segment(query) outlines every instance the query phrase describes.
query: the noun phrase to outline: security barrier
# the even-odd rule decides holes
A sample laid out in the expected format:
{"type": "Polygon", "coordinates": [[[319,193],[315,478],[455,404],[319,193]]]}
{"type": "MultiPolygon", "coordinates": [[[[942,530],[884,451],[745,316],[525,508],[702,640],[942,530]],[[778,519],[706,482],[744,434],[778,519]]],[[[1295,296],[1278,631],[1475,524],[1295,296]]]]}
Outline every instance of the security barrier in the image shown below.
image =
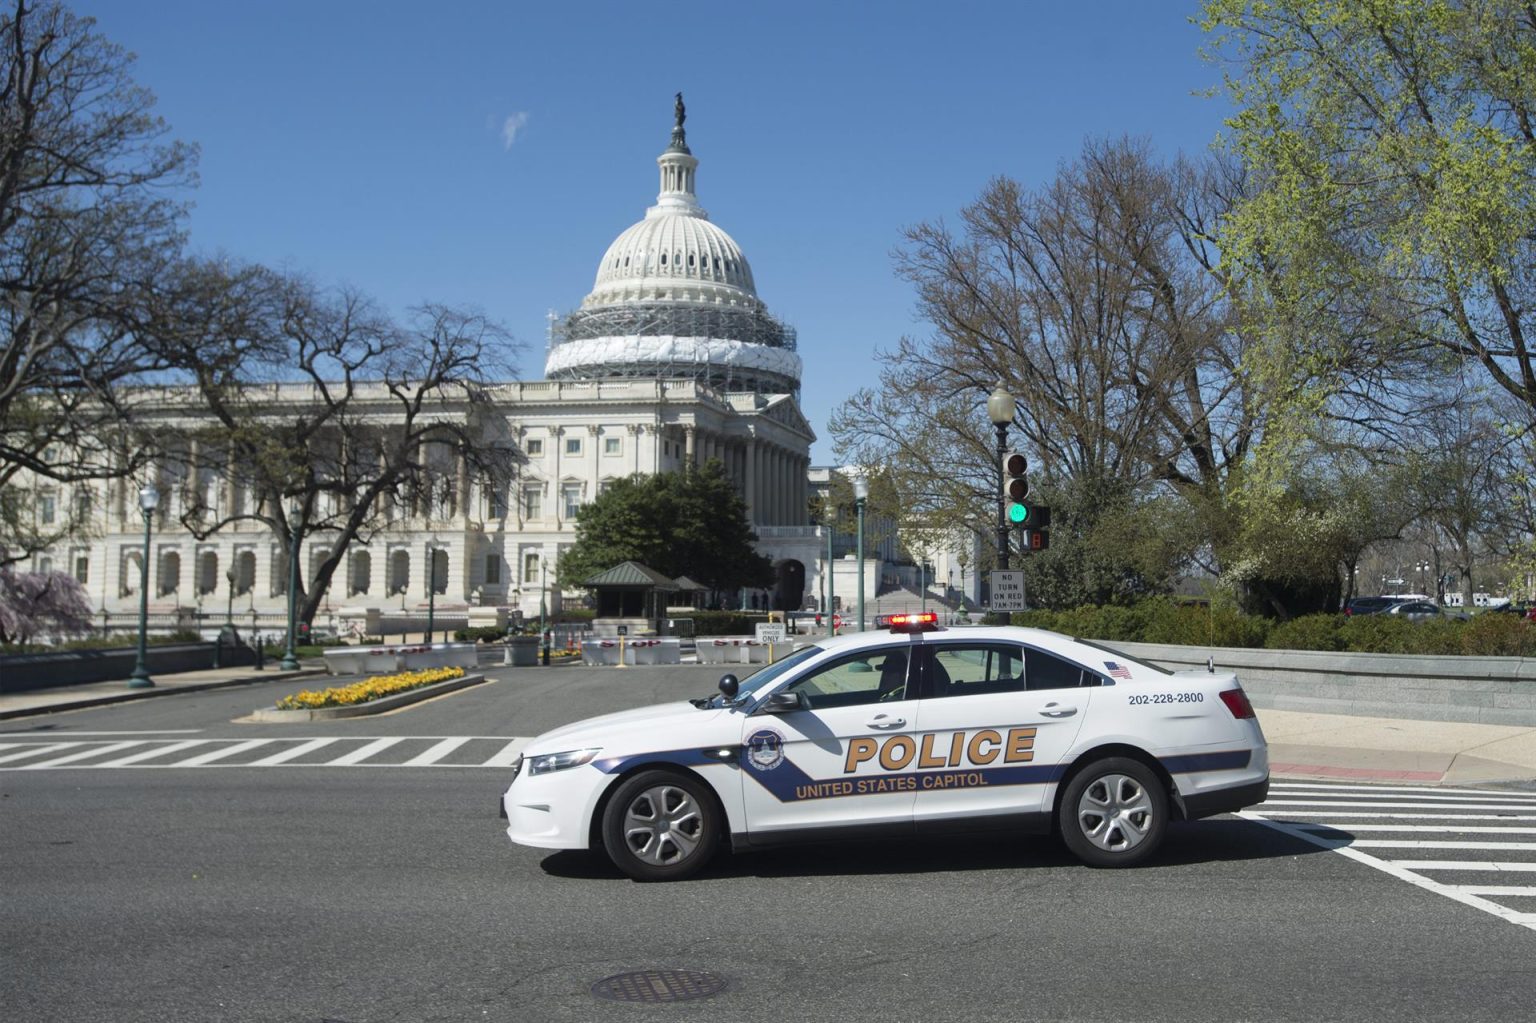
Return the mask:
{"type": "Polygon", "coordinates": [[[676,637],[608,637],[585,640],[582,644],[583,664],[595,666],[618,666],[622,655],[622,665],[656,665],[681,663],[680,640],[676,637]]]}
{"type": "Polygon", "coordinates": [[[478,661],[477,649],[474,644],[419,644],[370,647],[345,647],[323,651],[328,673],[334,675],[368,674],[451,666],[474,668],[478,661]]]}
{"type": "Polygon", "coordinates": [[[706,636],[696,639],[698,662],[704,664],[764,664],[780,659],[789,653],[794,647],[793,637],[781,642],[764,642],[751,637],[706,636]]]}

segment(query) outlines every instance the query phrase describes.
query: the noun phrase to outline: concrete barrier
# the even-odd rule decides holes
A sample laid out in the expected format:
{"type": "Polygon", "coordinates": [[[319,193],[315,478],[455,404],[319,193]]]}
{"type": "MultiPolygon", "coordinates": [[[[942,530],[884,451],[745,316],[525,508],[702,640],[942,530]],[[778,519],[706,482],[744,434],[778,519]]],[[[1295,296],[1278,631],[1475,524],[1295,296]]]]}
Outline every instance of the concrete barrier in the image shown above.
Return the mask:
{"type": "Polygon", "coordinates": [[[1443,721],[1536,726],[1536,658],[1507,657],[1431,656],[1180,646],[1096,640],[1101,645],[1172,670],[1205,669],[1209,657],[1218,668],[1235,671],[1254,704],[1262,708],[1443,721]]]}
{"type": "Polygon", "coordinates": [[[468,668],[476,667],[478,662],[477,647],[470,643],[452,643],[448,644],[422,644],[346,647],[324,650],[324,656],[328,673],[334,675],[367,674],[381,674],[435,667],[454,666],[468,668]]]}
{"type": "Polygon", "coordinates": [[[781,659],[793,650],[797,641],[805,641],[803,637],[787,637],[781,642],[763,642],[753,637],[739,636],[703,636],[695,640],[698,663],[706,664],[764,664],[781,659]]]}
{"type": "Polygon", "coordinates": [[[583,664],[597,666],[617,666],[622,651],[623,665],[660,665],[681,663],[681,649],[679,639],[675,637],[637,637],[633,639],[617,637],[603,637],[582,641],[583,664]]]}

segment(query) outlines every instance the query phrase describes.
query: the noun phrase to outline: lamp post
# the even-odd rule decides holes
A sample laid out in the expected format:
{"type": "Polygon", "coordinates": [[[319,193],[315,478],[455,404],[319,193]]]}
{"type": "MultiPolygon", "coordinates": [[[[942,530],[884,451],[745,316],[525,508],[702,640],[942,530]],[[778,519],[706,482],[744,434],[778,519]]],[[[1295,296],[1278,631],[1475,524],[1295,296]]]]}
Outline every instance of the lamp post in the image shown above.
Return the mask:
{"type": "Polygon", "coordinates": [[[824,582],[825,593],[824,610],[829,637],[836,634],[833,625],[834,606],[835,602],[834,584],[835,580],[834,573],[833,525],[836,508],[831,495],[830,473],[829,481],[826,520],[827,536],[827,555],[826,576],[824,582]]]}
{"type": "Polygon", "coordinates": [[[228,583],[228,591],[226,621],[226,625],[232,628],[233,624],[232,613],[232,606],[235,593],[235,585],[237,580],[238,574],[233,564],[226,571],[225,576],[228,583]]]}
{"type": "Polygon", "coordinates": [[[548,666],[550,659],[550,645],[546,622],[547,614],[547,560],[541,556],[540,561],[541,584],[540,593],[540,623],[539,636],[542,664],[548,666]]]}
{"type": "Polygon", "coordinates": [[[287,609],[287,625],[286,648],[279,668],[287,672],[299,669],[295,646],[297,584],[299,577],[299,552],[302,525],[300,519],[302,512],[302,507],[297,499],[290,502],[288,511],[291,531],[290,538],[290,555],[287,609]]]}
{"type": "Polygon", "coordinates": [[[145,523],[144,549],[141,567],[139,622],[136,665],[127,684],[129,688],[147,688],[155,685],[149,673],[147,665],[147,602],[150,579],[149,566],[152,516],[158,506],[159,494],[154,485],[150,484],[140,490],[139,504],[145,523]]]}
{"type": "Polygon", "coordinates": [[[426,578],[428,585],[429,611],[426,634],[426,642],[430,645],[433,641],[433,635],[435,631],[436,558],[435,536],[427,545],[426,552],[426,578]]]}
{"type": "Polygon", "coordinates": [[[868,479],[861,474],[854,482],[855,500],[857,519],[858,570],[857,597],[858,631],[862,632],[865,627],[865,606],[864,563],[865,559],[864,544],[864,523],[865,505],[868,494],[868,479]]]}
{"type": "Polygon", "coordinates": [[[995,427],[998,480],[998,494],[997,507],[998,523],[996,533],[998,569],[1009,568],[1009,552],[1006,513],[1004,470],[1003,462],[1006,455],[1006,439],[1008,426],[1012,421],[1015,409],[1015,400],[999,381],[987,402],[988,417],[995,427]]]}

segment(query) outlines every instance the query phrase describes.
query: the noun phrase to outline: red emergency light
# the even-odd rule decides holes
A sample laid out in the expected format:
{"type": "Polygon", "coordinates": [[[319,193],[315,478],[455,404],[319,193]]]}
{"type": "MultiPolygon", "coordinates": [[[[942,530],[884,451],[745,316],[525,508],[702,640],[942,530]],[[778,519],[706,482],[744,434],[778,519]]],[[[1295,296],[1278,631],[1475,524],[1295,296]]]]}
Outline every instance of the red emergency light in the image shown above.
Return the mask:
{"type": "Polygon", "coordinates": [[[892,633],[911,633],[936,630],[938,626],[938,615],[934,612],[924,612],[920,613],[898,613],[885,616],[885,622],[892,633]]]}

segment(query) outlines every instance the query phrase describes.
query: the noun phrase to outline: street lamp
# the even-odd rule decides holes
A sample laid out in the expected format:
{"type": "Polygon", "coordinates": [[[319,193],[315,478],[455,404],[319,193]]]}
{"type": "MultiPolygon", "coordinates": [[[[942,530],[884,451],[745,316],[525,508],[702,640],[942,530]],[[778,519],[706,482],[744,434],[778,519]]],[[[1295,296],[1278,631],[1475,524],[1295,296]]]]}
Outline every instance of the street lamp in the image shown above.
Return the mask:
{"type": "Polygon", "coordinates": [[[988,417],[995,427],[997,439],[996,443],[998,479],[998,521],[996,536],[999,569],[1008,569],[1009,563],[1008,530],[1006,516],[1006,503],[1004,493],[1004,459],[1006,455],[1006,439],[1008,426],[1012,422],[1015,411],[1015,400],[1000,380],[988,399],[987,404],[988,417]]]}
{"type": "Polygon", "coordinates": [[[541,554],[540,559],[541,586],[540,591],[540,619],[539,640],[543,665],[548,666],[550,658],[550,646],[546,623],[547,613],[547,561],[541,554]]]}
{"type": "Polygon", "coordinates": [[[290,555],[287,610],[287,637],[286,648],[279,668],[287,672],[299,669],[295,646],[296,615],[297,611],[296,598],[297,583],[299,578],[299,550],[302,526],[301,520],[302,506],[296,498],[290,502],[288,510],[291,530],[290,539],[290,555]]]}
{"type": "Polygon", "coordinates": [[[831,491],[831,479],[829,473],[829,481],[826,512],[827,546],[827,560],[824,587],[825,592],[824,611],[827,627],[827,634],[831,636],[836,634],[833,624],[833,619],[835,598],[834,587],[835,580],[834,573],[833,524],[836,510],[831,491]]]}
{"type": "Polygon", "coordinates": [[[429,611],[426,634],[426,642],[430,645],[433,641],[433,635],[435,631],[436,556],[435,537],[426,546],[426,574],[428,585],[429,611]]]}
{"type": "Polygon", "coordinates": [[[151,483],[140,490],[139,503],[145,525],[144,551],[141,566],[141,576],[137,662],[127,684],[129,688],[147,688],[155,685],[149,673],[147,665],[147,601],[150,582],[149,566],[152,516],[158,506],[159,494],[155,486],[151,483]]]}
{"type": "Polygon", "coordinates": [[[854,482],[855,502],[857,517],[858,570],[857,597],[858,630],[862,632],[865,627],[865,608],[864,561],[865,557],[864,544],[864,524],[865,506],[868,494],[868,485],[867,478],[861,474],[854,482]]]}

